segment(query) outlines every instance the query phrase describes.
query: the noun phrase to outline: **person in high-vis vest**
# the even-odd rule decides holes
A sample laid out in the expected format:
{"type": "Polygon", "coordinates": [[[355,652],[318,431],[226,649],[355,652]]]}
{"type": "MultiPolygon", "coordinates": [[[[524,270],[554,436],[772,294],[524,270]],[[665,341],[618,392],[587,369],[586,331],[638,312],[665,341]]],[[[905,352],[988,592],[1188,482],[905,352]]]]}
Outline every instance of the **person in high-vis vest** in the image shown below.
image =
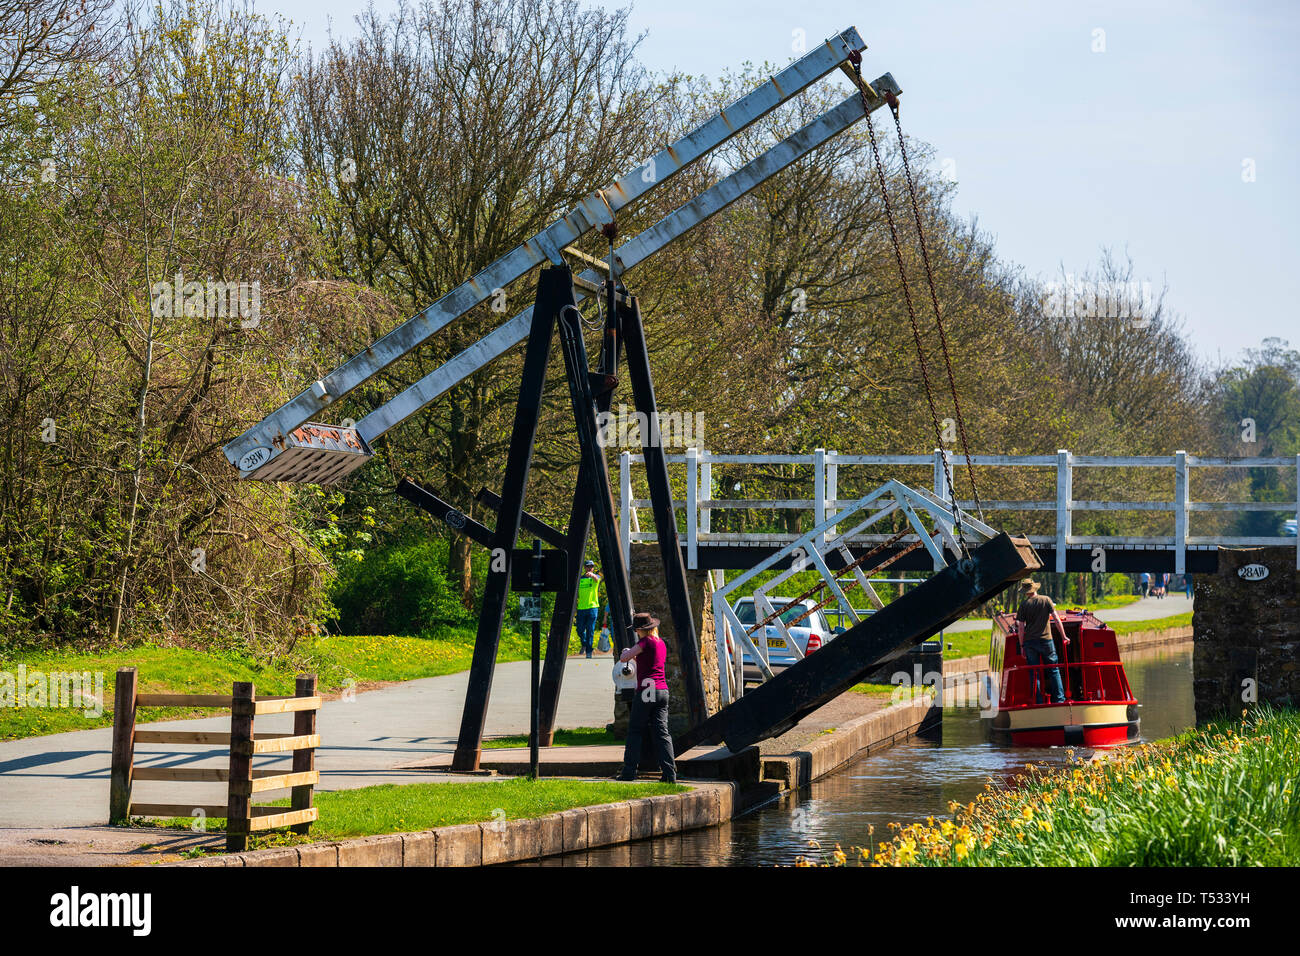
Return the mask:
{"type": "Polygon", "coordinates": [[[595,561],[587,560],[584,566],[584,572],[578,581],[576,611],[576,626],[581,643],[581,650],[589,660],[593,657],[594,635],[600,607],[600,597],[599,592],[601,577],[595,569],[595,561]]]}

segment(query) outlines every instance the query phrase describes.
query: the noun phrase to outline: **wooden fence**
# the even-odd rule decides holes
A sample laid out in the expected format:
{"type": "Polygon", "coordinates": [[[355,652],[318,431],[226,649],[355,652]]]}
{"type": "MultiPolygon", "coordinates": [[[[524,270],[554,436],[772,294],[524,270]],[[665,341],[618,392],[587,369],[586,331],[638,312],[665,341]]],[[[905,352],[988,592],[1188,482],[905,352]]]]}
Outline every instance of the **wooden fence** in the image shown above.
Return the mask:
{"type": "Polygon", "coordinates": [[[307,833],[318,812],[313,806],[313,789],[320,779],[313,760],[321,739],[317,732],[317,714],[321,704],[315,675],[298,676],[293,697],[256,697],[253,682],[234,682],[231,695],[139,693],[137,669],[131,666],[117,671],[110,793],[110,823],[125,822],[132,817],[225,817],[228,850],[245,850],[250,832],[289,826],[297,833],[307,833]],[[158,730],[136,730],[136,707],[167,706],[228,709],[231,714],[230,732],[158,730]],[[228,782],[227,805],[132,803],[133,782],[150,780],[177,782],[228,782]],[[229,767],[135,767],[134,759],[135,744],[228,745],[229,767]],[[293,733],[254,733],[254,716],[287,713],[295,714],[293,733]],[[253,756],[288,752],[293,754],[291,771],[252,768],[253,756]],[[253,795],[291,789],[290,808],[253,805],[253,795]]]}

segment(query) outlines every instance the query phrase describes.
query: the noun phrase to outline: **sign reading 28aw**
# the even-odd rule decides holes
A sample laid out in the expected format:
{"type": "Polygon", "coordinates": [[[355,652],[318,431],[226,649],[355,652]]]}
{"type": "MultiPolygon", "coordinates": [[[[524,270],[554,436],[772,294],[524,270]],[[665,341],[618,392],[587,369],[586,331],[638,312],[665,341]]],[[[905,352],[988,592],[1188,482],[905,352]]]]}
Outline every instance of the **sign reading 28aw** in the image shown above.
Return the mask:
{"type": "Polygon", "coordinates": [[[1267,578],[1269,574],[1269,568],[1263,564],[1254,563],[1245,565],[1238,569],[1238,575],[1243,579],[1249,581],[1258,581],[1267,578]]]}

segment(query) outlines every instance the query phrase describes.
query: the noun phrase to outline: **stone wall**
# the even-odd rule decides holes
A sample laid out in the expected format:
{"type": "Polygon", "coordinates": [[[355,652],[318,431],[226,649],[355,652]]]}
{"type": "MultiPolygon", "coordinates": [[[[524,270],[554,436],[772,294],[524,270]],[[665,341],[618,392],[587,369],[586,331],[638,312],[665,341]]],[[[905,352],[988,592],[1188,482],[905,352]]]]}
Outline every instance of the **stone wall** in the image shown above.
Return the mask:
{"type": "Polygon", "coordinates": [[[1215,575],[1195,575],[1195,612],[1193,620],[1195,709],[1198,723],[1219,714],[1237,715],[1250,703],[1249,692],[1254,688],[1256,701],[1293,706],[1300,695],[1300,670],[1297,663],[1297,649],[1300,645],[1300,606],[1295,548],[1285,547],[1264,548],[1219,550],[1219,570],[1215,575]],[[1241,576],[1239,570],[1248,565],[1262,565],[1268,569],[1267,576],[1257,581],[1241,576]]]}
{"type": "MultiPolygon", "coordinates": [[[[665,672],[670,694],[670,730],[675,736],[689,728],[686,695],[676,634],[669,609],[664,583],[664,572],[657,543],[632,543],[629,573],[634,612],[648,611],[661,620],[659,632],[668,649],[665,672]]],[[[716,640],[713,622],[712,601],[713,588],[707,572],[687,570],[688,592],[700,646],[701,668],[704,680],[706,707],[710,715],[718,711],[720,698],[716,640]]],[[[616,699],[614,722],[609,726],[619,738],[625,736],[630,707],[629,695],[627,700],[616,699]]]]}

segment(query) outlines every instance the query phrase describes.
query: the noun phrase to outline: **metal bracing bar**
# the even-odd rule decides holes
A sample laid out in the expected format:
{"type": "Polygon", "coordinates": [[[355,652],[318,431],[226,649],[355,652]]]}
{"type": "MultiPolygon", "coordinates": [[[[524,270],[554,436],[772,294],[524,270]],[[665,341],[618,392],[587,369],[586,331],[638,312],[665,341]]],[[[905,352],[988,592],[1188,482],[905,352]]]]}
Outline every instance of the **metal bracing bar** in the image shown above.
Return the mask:
{"type": "MultiPolygon", "coordinates": [[[[764,589],[760,588],[754,592],[755,610],[756,616],[761,613],[767,618],[771,619],[767,622],[773,625],[796,657],[801,659],[805,656],[794,641],[781,618],[775,611],[775,607],[764,589]]],[[[770,662],[770,651],[767,644],[766,634],[764,625],[761,645],[766,659],[770,662]]],[[[747,632],[752,639],[755,632],[753,628],[747,632]]]]}
{"type": "Polygon", "coordinates": [[[587,196],[570,212],[384,336],[322,379],[324,395],[307,389],[225,447],[226,456],[233,466],[248,452],[259,447],[275,448],[291,431],[319,414],[331,402],[340,398],[428,340],[435,333],[545,261],[563,262],[559,252],[633,201],[662,184],[687,165],[694,162],[841,65],[850,53],[866,48],[856,29],[851,27],[818,46],[766,82],[617,180],[612,186],[587,196]]]}
{"type": "MultiPolygon", "coordinates": [[[[937,499],[928,491],[922,488],[908,489],[914,499],[924,506],[922,499],[927,500],[939,510],[930,509],[936,516],[948,521],[952,521],[953,509],[961,509],[961,504],[955,500],[950,501],[937,499]]],[[[963,524],[966,529],[974,531],[988,538],[994,537],[999,533],[986,523],[973,516],[964,510],[960,510],[963,524]]]]}
{"type": "MultiPolygon", "coordinates": [[[[801,659],[804,655],[795,643],[779,613],[768,594],[775,582],[768,583],[754,591],[755,609],[755,616],[763,614],[763,624],[747,630],[751,637],[759,630],[764,631],[763,638],[763,645],[766,653],[767,646],[765,629],[768,624],[775,626],[781,638],[792,648],[795,655],[801,659]]],[[[783,604],[782,611],[787,608],[783,604]]]]}
{"type": "Polygon", "coordinates": [[[771,679],[774,675],[764,655],[753,642],[747,633],[744,625],[719,591],[714,594],[715,621],[724,621],[727,629],[736,635],[737,651],[737,658],[741,663],[742,679],[738,682],[737,696],[743,692],[743,649],[747,648],[765,679],[771,679]]]}
{"type": "MultiPolygon", "coordinates": [[[[750,570],[723,586],[717,593],[724,597],[759,574],[768,570],[798,548],[803,548],[806,553],[817,534],[824,532],[825,528],[816,527],[810,531],[800,536],[750,570]]],[[[895,481],[890,480],[867,494],[856,502],[848,511],[856,511],[865,508],[875,501],[894,490],[896,486],[902,487],[895,481]]]]}
{"type": "MultiPolygon", "coordinates": [[[[628,269],[640,264],[777,173],[834,138],[863,117],[861,102],[855,94],[841,103],[664,218],[620,247],[616,253],[628,269]]],[[[372,441],[523,341],[532,323],[530,307],[416,382],[357,423],[358,433],[372,441]]],[[[888,73],[876,80],[877,89],[899,90],[888,73]]],[[[596,283],[602,278],[590,269],[574,280],[596,283]]],[[[882,99],[871,103],[873,111],[885,103],[882,99]]],[[[679,456],[669,456],[668,461],[681,461],[679,456]]]]}
{"type": "Polygon", "coordinates": [[[942,549],[936,544],[920,520],[914,509],[905,503],[901,509],[931,556],[934,564],[934,570],[940,570],[947,565],[942,549]]]}
{"type": "Polygon", "coordinates": [[[841,557],[845,560],[847,568],[851,570],[855,579],[870,603],[877,609],[883,608],[884,604],[860,566],[863,559],[853,560],[852,555],[847,546],[840,546],[841,557]]]}
{"type": "Polygon", "coordinates": [[[574,247],[570,246],[564,249],[563,253],[578,260],[586,267],[600,271],[607,275],[609,270],[609,265],[606,261],[590,255],[574,247]]]}
{"type": "MultiPolygon", "coordinates": [[[[763,664],[766,658],[765,650],[759,651],[749,640],[754,629],[742,627],[726,599],[733,589],[769,567],[787,553],[810,558],[845,615],[857,622],[860,618],[814,543],[832,524],[833,518],[829,518],[799,540],[715,593],[715,618],[736,629],[738,639],[751,647],[751,652],[758,662],[766,680],[772,678],[763,664]]],[[[936,508],[929,501],[911,493],[911,489],[895,481],[890,481],[867,495],[839,517],[870,508],[885,494],[891,494],[893,500],[828,544],[828,548],[841,549],[849,537],[901,507],[934,555],[942,562],[942,553],[929,538],[910,504],[913,498],[925,510],[934,512],[936,508]]],[[[800,565],[794,565],[754,592],[756,616],[761,613],[765,623],[772,618],[774,611],[767,594],[800,570],[800,565]]],[[[777,615],[776,626],[787,642],[793,643],[787,629],[777,615]]],[[[849,567],[854,568],[866,558],[854,562],[849,554],[849,567]]],[[[720,655],[719,662],[720,673],[727,666],[720,655]]],[[[864,588],[879,600],[868,582],[864,588]]],[[[902,534],[895,534],[890,541],[899,541],[902,534]]],[[[939,514],[946,518],[948,513],[939,508],[939,514]]],[[[738,688],[736,696],[743,694],[743,686],[738,688]]],[[[942,521],[936,517],[936,522],[942,529],[942,521]]]]}
{"type": "MultiPolygon", "coordinates": [[[[567,542],[566,535],[529,512],[523,511],[521,518],[521,530],[531,533],[540,538],[547,544],[554,548],[565,549],[567,542]]],[[[482,487],[475,495],[476,500],[498,513],[503,503],[501,497],[486,487],[482,487]]]]}
{"type": "Polygon", "coordinates": [[[881,519],[890,515],[897,511],[901,506],[899,500],[895,499],[849,530],[841,533],[831,541],[831,545],[846,544],[881,519]]]}

